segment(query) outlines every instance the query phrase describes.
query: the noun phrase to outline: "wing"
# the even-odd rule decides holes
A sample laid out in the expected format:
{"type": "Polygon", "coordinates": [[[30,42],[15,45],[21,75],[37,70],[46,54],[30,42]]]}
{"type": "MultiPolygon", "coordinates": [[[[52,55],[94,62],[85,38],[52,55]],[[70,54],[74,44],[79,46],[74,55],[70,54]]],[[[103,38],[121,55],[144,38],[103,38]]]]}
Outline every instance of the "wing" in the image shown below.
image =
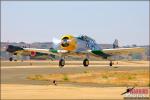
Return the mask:
{"type": "Polygon", "coordinates": [[[57,54],[53,49],[52,51],[48,49],[44,49],[30,48],[23,48],[18,46],[8,45],[7,49],[5,50],[10,53],[15,54],[15,53],[18,54],[26,56],[27,55],[31,55],[32,57],[32,53],[34,56],[35,54],[40,55],[47,55],[52,54],[53,55],[57,55],[57,54]]]}
{"type": "Polygon", "coordinates": [[[91,50],[76,52],[71,52],[67,55],[74,57],[81,57],[79,58],[84,57],[85,59],[86,55],[90,56],[90,58],[101,58],[106,59],[111,56],[118,55],[126,55],[134,53],[143,53],[145,50],[145,48],[137,47],[135,48],[122,48],[110,49],[96,50],[91,50]]]}
{"type": "Polygon", "coordinates": [[[110,55],[126,55],[134,53],[143,53],[145,50],[145,48],[140,47],[137,47],[133,48],[123,48],[109,49],[103,49],[103,52],[110,55]]]}
{"type": "Polygon", "coordinates": [[[61,57],[62,55],[66,56],[79,57],[79,58],[84,57],[84,59],[87,55],[91,57],[89,58],[93,57],[96,58],[94,57],[99,58],[106,58],[110,56],[117,55],[125,55],[135,53],[140,53],[144,52],[145,49],[140,47],[132,48],[121,48],[111,49],[95,50],[77,51],[79,52],[73,51],[72,52],[65,50],[61,50],[49,49],[45,49],[29,48],[22,48],[15,46],[12,47],[11,45],[7,50],[9,52],[14,53],[15,50],[16,53],[20,53],[22,55],[26,55],[26,54],[28,55],[32,53],[33,52],[35,52],[41,54],[48,54],[55,55],[61,57]]]}

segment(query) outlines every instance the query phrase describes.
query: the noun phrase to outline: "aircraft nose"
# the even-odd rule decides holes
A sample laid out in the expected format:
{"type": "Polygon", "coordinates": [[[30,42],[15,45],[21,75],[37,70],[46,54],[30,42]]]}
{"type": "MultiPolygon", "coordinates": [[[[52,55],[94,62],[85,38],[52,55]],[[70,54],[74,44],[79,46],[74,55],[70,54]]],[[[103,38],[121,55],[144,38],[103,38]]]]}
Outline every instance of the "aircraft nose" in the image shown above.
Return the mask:
{"type": "Polygon", "coordinates": [[[69,38],[65,37],[67,38],[63,38],[61,44],[63,47],[68,47],[69,45],[69,38]]]}
{"type": "Polygon", "coordinates": [[[75,44],[77,44],[76,41],[75,37],[74,37],[71,35],[64,35],[61,39],[61,47],[63,50],[67,50],[70,51],[75,50],[77,45],[75,44]]]}

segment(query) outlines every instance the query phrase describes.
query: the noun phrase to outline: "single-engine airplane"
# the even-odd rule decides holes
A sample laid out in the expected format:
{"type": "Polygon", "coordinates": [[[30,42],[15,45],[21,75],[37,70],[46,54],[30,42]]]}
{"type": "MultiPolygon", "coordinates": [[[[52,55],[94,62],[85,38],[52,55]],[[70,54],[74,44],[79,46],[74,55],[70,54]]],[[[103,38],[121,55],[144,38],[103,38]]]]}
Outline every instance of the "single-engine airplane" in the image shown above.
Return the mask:
{"type": "MultiPolygon", "coordinates": [[[[103,49],[96,43],[94,39],[85,35],[80,35],[82,36],[75,37],[71,35],[63,35],[60,40],[61,41],[57,41],[58,43],[49,49],[45,49],[29,48],[22,48],[17,46],[9,45],[8,46],[6,50],[7,51],[14,54],[19,54],[23,55],[24,54],[34,56],[38,54],[42,54],[55,55],[59,57],[60,58],[59,63],[59,67],[63,67],[65,64],[65,56],[81,57],[85,60],[83,60],[83,64],[85,67],[89,66],[89,59],[94,57],[95,58],[96,56],[97,60],[99,58],[109,59],[111,56],[122,55],[126,55],[134,53],[139,53],[144,52],[145,49],[140,47],[128,48],[119,48],[118,44],[118,40],[115,40],[113,44],[113,49],[103,49]]],[[[112,61],[110,61],[110,66],[112,65],[112,61]]]]}

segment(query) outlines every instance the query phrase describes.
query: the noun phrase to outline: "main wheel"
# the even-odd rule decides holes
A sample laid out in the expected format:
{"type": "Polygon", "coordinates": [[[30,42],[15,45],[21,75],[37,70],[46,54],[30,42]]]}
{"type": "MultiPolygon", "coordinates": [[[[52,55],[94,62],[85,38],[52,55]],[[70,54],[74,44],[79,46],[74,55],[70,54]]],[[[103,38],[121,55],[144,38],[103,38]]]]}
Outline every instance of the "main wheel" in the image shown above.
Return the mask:
{"type": "Polygon", "coordinates": [[[10,56],[9,61],[13,61],[13,58],[11,57],[10,56]]]}
{"type": "Polygon", "coordinates": [[[60,59],[59,62],[59,67],[62,68],[65,64],[65,60],[64,59],[60,59]]]}
{"type": "Polygon", "coordinates": [[[88,67],[89,64],[89,60],[88,59],[84,59],[83,63],[84,67],[88,67]]]}

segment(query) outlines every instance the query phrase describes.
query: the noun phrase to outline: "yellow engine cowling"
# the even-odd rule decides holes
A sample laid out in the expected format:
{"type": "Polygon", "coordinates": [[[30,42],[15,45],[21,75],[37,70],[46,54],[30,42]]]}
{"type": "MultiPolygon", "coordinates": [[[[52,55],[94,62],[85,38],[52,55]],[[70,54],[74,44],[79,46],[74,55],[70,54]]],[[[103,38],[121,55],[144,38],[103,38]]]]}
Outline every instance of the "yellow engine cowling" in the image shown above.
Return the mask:
{"type": "Polygon", "coordinates": [[[61,48],[64,50],[72,51],[76,49],[77,45],[77,42],[74,36],[70,35],[64,35],[63,37],[62,35],[61,42],[61,48]]]}

